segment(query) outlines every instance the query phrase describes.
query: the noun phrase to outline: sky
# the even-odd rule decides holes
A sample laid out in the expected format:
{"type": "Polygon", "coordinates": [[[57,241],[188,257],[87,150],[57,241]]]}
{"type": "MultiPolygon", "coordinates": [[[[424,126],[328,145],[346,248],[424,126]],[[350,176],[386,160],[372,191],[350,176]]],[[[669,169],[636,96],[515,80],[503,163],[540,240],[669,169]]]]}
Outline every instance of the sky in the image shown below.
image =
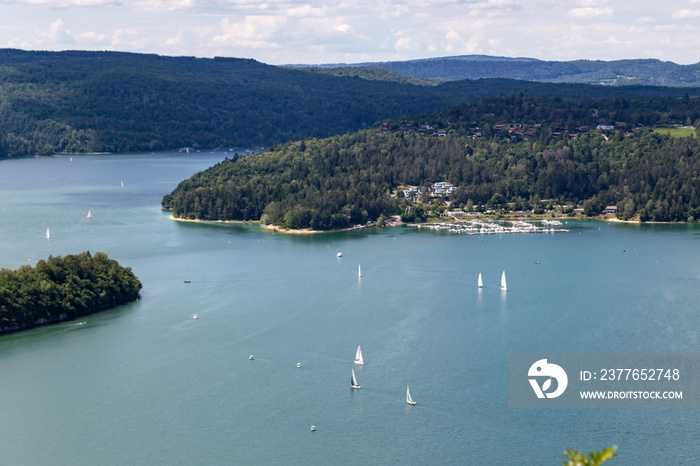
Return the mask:
{"type": "Polygon", "coordinates": [[[683,64],[700,63],[700,0],[585,0],[563,1],[537,0],[165,0],[0,0],[0,48],[16,48],[26,50],[109,50],[177,56],[252,58],[267,64],[313,64],[391,61],[473,54],[534,58],[561,61],[580,59],[614,60],[619,59],[653,58],[683,64]]]}

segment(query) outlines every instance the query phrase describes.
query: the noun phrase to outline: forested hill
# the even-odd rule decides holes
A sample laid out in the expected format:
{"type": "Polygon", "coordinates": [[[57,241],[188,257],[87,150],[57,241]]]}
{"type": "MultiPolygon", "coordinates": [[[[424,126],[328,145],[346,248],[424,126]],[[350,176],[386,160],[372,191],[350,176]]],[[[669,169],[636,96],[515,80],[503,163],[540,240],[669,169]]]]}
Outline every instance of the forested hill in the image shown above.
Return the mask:
{"type": "Polygon", "coordinates": [[[688,86],[700,86],[700,64],[683,65],[654,59],[636,59],[605,61],[599,60],[547,61],[526,58],[512,58],[475,55],[467,55],[402,61],[365,63],[354,65],[334,65],[338,67],[351,67],[356,66],[378,68],[420,79],[448,79],[453,80],[503,78],[541,82],[622,85],[688,86]]]}
{"type": "Polygon", "coordinates": [[[644,125],[675,121],[697,123],[700,118],[700,99],[614,99],[578,100],[512,95],[467,102],[436,114],[389,121],[379,127],[337,137],[290,142],[260,154],[227,160],[180,183],[173,193],[163,198],[163,208],[172,209],[175,217],[211,220],[259,220],[289,228],[338,229],[407,211],[408,206],[415,212],[440,208],[442,199],[428,196],[428,187],[443,180],[459,188],[450,198],[452,208],[532,209],[544,199],[561,204],[583,204],[586,214],[595,215],[607,205],[618,205],[620,218],[662,221],[685,221],[700,218],[700,139],[696,137],[675,138],[657,133],[644,125]],[[404,199],[402,188],[408,186],[420,187],[424,195],[419,203],[404,199]]]}
{"type": "Polygon", "coordinates": [[[308,137],[325,137],[367,127],[379,120],[418,113],[430,113],[469,99],[511,93],[584,97],[625,96],[665,96],[700,95],[700,90],[650,87],[613,88],[602,86],[544,84],[500,79],[452,82],[430,86],[396,75],[365,73],[342,76],[266,65],[250,59],[174,57],[116,52],[32,52],[0,48],[0,157],[52,154],[59,152],[115,152],[175,149],[183,147],[205,148],[267,146],[280,142],[308,137]]]}
{"type": "Polygon", "coordinates": [[[51,323],[70,320],[133,301],[138,298],[142,285],[130,269],[123,267],[102,252],[96,252],[93,257],[88,251],[80,254],[54,257],[38,261],[35,267],[25,265],[16,270],[0,269],[0,333],[9,332],[51,323]]]}

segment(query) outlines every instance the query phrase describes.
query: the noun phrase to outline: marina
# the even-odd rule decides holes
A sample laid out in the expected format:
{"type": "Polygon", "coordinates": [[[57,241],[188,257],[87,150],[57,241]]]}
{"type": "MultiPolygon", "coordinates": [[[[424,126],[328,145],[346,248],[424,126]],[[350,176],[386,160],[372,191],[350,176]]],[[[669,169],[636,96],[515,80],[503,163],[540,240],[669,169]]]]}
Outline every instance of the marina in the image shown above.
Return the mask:
{"type": "Polygon", "coordinates": [[[423,229],[460,234],[473,235],[477,235],[537,233],[560,233],[569,232],[568,229],[560,228],[563,224],[558,220],[548,220],[536,221],[542,225],[538,226],[534,221],[530,222],[526,221],[509,221],[489,222],[476,219],[468,221],[444,222],[420,224],[413,224],[409,225],[419,229],[423,229]]]}

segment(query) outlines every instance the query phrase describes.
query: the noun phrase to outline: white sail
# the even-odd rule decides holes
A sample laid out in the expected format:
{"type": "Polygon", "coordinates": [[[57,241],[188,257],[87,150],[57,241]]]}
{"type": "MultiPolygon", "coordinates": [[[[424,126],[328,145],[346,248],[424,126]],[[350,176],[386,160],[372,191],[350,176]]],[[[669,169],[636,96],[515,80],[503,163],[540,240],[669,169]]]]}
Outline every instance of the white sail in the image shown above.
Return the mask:
{"type": "Polygon", "coordinates": [[[480,288],[484,287],[483,286],[482,276],[481,273],[479,273],[478,280],[478,287],[480,288]]]}
{"type": "Polygon", "coordinates": [[[501,279],[501,290],[503,291],[507,291],[505,270],[503,271],[501,279]]]}
{"type": "Polygon", "coordinates": [[[416,403],[416,402],[412,400],[409,389],[409,387],[407,384],[406,399],[407,403],[411,405],[415,405],[416,403]]]}
{"type": "Polygon", "coordinates": [[[352,369],[351,387],[354,388],[360,388],[360,386],[356,379],[354,371],[354,369],[352,369]]]}
{"type": "Polygon", "coordinates": [[[121,182],[121,188],[124,188],[124,184],[122,179],[121,182]]]}
{"type": "Polygon", "coordinates": [[[355,364],[362,365],[364,364],[363,359],[361,348],[359,345],[356,352],[355,360],[355,364]]]}
{"type": "Polygon", "coordinates": [[[87,215],[87,218],[92,218],[92,215],[90,210],[87,215]]]}
{"type": "Polygon", "coordinates": [[[358,277],[362,277],[361,271],[361,267],[359,264],[358,266],[358,277]]]}
{"type": "Polygon", "coordinates": [[[46,238],[49,239],[50,239],[50,232],[49,228],[47,228],[46,233],[46,238]]]}

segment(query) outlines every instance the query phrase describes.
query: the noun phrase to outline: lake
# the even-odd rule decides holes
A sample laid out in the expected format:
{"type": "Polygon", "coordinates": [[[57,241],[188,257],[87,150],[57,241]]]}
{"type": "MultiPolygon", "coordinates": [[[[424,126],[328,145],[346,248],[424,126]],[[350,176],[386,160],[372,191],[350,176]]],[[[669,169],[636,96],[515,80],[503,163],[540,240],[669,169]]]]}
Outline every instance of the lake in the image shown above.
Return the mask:
{"type": "Polygon", "coordinates": [[[178,222],[160,209],[160,200],[182,180],[232,155],[222,151],[210,153],[166,153],[35,158],[0,162],[0,236],[0,267],[14,269],[52,256],[102,251],[134,271],[143,284],[140,301],[84,318],[86,325],[70,322],[0,336],[0,465],[234,464],[561,464],[567,446],[588,452],[619,444],[614,464],[695,464],[700,451],[700,412],[696,409],[518,409],[508,408],[507,351],[697,351],[700,345],[697,304],[700,300],[700,227],[693,225],[639,225],[568,221],[568,233],[470,236],[401,227],[294,236],[261,230],[260,225],[178,222]],[[364,366],[352,362],[358,345],[363,346],[364,366]],[[503,270],[508,275],[508,292],[498,290],[503,270]],[[352,368],[363,388],[349,388],[352,368]],[[417,406],[404,402],[407,383],[417,406]],[[475,286],[481,272],[485,287],[475,286]]]}

